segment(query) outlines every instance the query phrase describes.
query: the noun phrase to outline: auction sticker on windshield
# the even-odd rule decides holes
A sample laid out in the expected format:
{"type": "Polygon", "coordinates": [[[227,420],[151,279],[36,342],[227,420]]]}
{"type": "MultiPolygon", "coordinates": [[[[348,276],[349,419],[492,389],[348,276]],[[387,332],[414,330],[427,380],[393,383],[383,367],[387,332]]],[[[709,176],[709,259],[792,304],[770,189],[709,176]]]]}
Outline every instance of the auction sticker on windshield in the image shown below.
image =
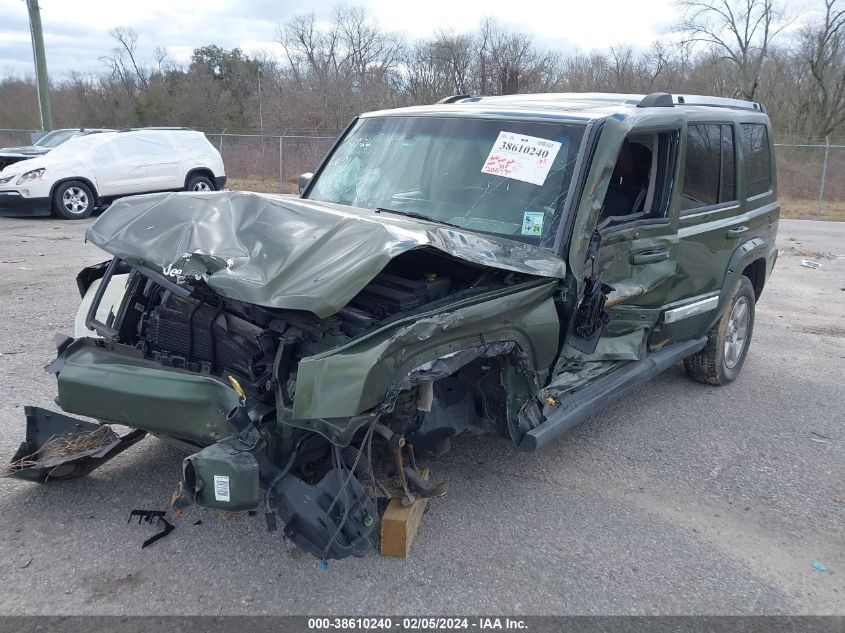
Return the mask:
{"type": "Polygon", "coordinates": [[[542,185],[549,173],[551,166],[561,147],[561,143],[536,137],[501,131],[498,136],[481,170],[484,173],[501,176],[538,185],[542,185]]]}

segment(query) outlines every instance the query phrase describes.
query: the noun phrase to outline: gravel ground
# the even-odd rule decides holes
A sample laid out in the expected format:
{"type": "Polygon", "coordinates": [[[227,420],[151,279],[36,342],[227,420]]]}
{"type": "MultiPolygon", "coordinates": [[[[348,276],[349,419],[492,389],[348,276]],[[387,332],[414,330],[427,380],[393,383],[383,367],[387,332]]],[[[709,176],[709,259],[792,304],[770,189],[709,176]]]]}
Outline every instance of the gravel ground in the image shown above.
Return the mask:
{"type": "MultiPolygon", "coordinates": [[[[149,438],[84,479],[44,486],[3,479],[0,488],[0,612],[7,614],[276,614],[306,613],[735,614],[845,614],[845,435],[843,431],[845,347],[845,224],[782,220],[779,241],[782,255],[758,309],[753,345],[740,379],[723,389],[692,383],[679,365],[535,455],[524,454],[508,442],[492,437],[462,439],[433,469],[451,483],[451,494],[430,504],[409,560],[384,559],[376,554],[329,563],[327,570],[264,528],[262,518],[192,508],[169,537],[142,551],[139,545],[153,529],[125,523],[132,508],[163,508],[180,475],[181,454],[149,438]],[[823,263],[819,271],[800,266],[802,257],[823,263]],[[820,561],[828,571],[815,571],[812,562],[820,561]]],[[[82,238],[88,223],[0,218],[0,455],[11,456],[24,436],[24,403],[54,408],[55,380],[40,368],[54,357],[52,334],[70,333],[78,299],[74,278],[79,268],[107,258],[82,238]]]]}

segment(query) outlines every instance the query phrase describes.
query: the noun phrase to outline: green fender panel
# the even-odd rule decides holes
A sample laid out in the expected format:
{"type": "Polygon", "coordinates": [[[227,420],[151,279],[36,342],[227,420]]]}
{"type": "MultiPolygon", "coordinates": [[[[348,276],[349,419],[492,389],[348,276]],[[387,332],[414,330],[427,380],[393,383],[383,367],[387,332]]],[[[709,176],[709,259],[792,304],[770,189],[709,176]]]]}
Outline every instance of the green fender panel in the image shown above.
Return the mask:
{"type": "Polygon", "coordinates": [[[424,314],[400,321],[346,346],[303,359],[299,362],[292,424],[306,428],[313,428],[309,420],[355,416],[381,404],[404,376],[419,365],[459,350],[497,341],[514,341],[526,356],[529,364],[541,379],[545,378],[557,352],[560,326],[552,295],[557,285],[557,281],[545,281],[540,283],[534,282],[519,290],[508,289],[487,295],[486,300],[464,300],[445,312],[424,314]]]}

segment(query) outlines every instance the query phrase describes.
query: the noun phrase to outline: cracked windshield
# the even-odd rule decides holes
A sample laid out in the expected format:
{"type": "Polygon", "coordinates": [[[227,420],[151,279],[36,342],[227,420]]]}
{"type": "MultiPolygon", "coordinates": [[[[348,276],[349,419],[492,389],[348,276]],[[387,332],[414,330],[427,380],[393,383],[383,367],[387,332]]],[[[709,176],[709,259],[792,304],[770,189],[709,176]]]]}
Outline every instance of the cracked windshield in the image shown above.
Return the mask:
{"type": "Polygon", "coordinates": [[[549,247],[553,245],[562,210],[571,186],[575,161],[584,131],[584,125],[475,119],[464,117],[374,117],[360,119],[334,153],[309,192],[310,199],[413,216],[467,229],[549,247]]]}

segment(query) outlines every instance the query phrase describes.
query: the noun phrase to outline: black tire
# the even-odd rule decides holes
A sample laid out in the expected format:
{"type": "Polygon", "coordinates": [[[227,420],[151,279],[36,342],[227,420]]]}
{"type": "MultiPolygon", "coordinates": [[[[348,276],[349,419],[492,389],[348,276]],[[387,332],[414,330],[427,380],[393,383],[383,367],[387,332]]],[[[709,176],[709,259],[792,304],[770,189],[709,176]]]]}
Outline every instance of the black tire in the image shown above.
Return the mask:
{"type": "Polygon", "coordinates": [[[730,298],[719,320],[708,333],[708,342],[702,350],[684,359],[684,366],[688,375],[696,381],[714,385],[723,385],[731,382],[737,378],[741,370],[751,342],[755,316],[755,296],[753,286],[747,277],[741,276],[735,286],[730,298]]]}
{"type": "Polygon", "coordinates": [[[55,189],[52,200],[52,211],[61,218],[72,220],[83,219],[89,217],[95,208],[95,200],[94,195],[90,187],[82,181],[69,181],[59,184],[55,189]]]}
{"type": "Polygon", "coordinates": [[[189,178],[185,187],[186,191],[215,191],[216,189],[214,183],[206,176],[199,174],[194,174],[189,178]]]}

